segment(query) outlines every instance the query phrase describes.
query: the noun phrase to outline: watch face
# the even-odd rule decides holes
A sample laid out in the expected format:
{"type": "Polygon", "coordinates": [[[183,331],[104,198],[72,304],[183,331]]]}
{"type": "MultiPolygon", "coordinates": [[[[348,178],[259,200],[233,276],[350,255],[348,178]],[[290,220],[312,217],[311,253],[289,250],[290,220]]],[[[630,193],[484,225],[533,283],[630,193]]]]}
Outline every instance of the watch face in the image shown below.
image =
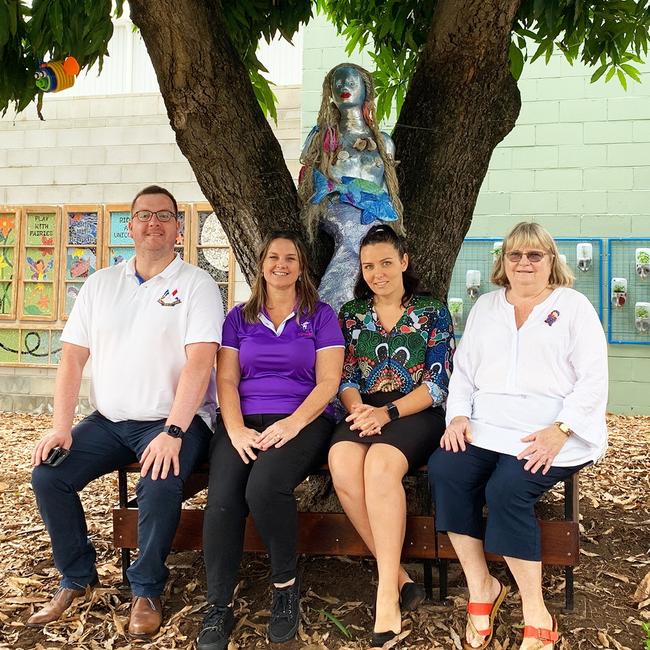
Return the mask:
{"type": "Polygon", "coordinates": [[[175,437],[182,437],[183,433],[182,429],[179,426],[175,425],[171,425],[167,427],[166,426],[166,431],[170,436],[175,437]]]}

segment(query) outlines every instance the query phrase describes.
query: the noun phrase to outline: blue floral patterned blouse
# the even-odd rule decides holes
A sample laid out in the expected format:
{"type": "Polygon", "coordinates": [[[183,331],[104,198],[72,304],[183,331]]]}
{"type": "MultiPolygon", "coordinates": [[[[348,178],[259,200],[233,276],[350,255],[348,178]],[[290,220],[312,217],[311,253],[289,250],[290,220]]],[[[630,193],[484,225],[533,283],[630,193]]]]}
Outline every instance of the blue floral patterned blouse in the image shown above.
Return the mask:
{"type": "Polygon", "coordinates": [[[434,406],[442,405],[446,400],[455,344],[451,316],[446,306],[440,301],[430,297],[420,295],[412,298],[407,305],[404,313],[390,332],[386,332],[378,318],[371,299],[357,299],[344,304],[340,311],[339,318],[346,344],[344,365],[340,391],[352,387],[357,389],[363,394],[396,391],[407,394],[423,383],[427,388],[434,406]]]}

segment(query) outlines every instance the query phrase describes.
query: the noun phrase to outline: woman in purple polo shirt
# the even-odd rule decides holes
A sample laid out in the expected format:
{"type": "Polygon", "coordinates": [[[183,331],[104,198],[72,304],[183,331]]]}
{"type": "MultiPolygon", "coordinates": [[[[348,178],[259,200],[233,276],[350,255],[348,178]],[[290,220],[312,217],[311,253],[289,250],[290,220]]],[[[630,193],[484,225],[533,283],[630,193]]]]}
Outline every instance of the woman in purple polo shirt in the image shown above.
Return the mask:
{"type": "Polygon", "coordinates": [[[204,554],[207,576],[209,610],[197,642],[199,650],[225,650],[234,621],[231,603],[242,555],[246,517],[250,511],[271,558],[273,594],[268,636],[275,643],[291,640],[298,629],[300,584],[297,575],[297,517],[294,490],[326,457],[334,422],[327,405],[337,392],[343,360],[343,337],[333,308],[319,301],[308,271],[304,246],[293,233],[279,232],[266,239],[258,259],[258,271],[249,301],[232,309],[226,317],[218,360],[217,387],[221,413],[210,451],[210,481],[204,523],[204,554]]]}
{"type": "Polygon", "coordinates": [[[438,445],[445,428],[443,407],[446,399],[454,346],[451,318],[446,305],[430,296],[417,294],[418,281],[410,268],[405,240],[384,224],[371,227],[360,243],[360,272],[355,288],[355,299],[341,307],[340,320],[346,343],[346,352],[339,397],[349,414],[335,429],[329,456],[329,465],[335,488],[346,513],[360,535],[377,560],[378,582],[372,647],[381,647],[401,632],[401,609],[414,609],[425,597],[423,586],[414,584],[400,565],[406,519],[406,502],[402,479],[408,470],[420,467],[438,445]]]}

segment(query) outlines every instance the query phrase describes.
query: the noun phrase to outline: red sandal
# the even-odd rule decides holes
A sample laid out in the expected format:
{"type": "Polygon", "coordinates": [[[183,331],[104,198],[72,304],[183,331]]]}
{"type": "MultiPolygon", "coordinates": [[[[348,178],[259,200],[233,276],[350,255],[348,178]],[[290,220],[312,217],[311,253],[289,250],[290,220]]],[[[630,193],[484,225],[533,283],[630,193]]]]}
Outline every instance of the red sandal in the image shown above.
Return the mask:
{"type": "Polygon", "coordinates": [[[467,610],[468,614],[467,618],[467,622],[470,628],[473,633],[484,638],[483,643],[477,647],[471,645],[465,640],[463,640],[463,650],[483,650],[488,647],[492,639],[494,630],[494,621],[499,609],[505,598],[509,590],[509,588],[500,584],[501,589],[495,601],[490,603],[468,603],[467,610]],[[469,615],[478,616],[489,616],[490,624],[489,628],[481,630],[477,630],[469,615]]]}
{"type": "Polygon", "coordinates": [[[541,628],[537,628],[533,626],[524,626],[523,638],[530,638],[537,639],[538,643],[531,648],[531,650],[541,650],[551,644],[552,650],[559,639],[559,635],[557,621],[555,617],[553,617],[553,628],[552,630],[541,628]]]}

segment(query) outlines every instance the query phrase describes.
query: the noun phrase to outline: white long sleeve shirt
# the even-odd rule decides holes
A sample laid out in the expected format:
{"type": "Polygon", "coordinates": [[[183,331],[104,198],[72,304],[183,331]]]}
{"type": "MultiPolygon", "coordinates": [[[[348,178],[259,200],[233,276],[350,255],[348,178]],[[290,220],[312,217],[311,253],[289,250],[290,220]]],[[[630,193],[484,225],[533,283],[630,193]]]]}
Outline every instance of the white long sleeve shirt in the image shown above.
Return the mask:
{"type": "Polygon", "coordinates": [[[481,296],[471,311],[454,359],[454,370],[450,379],[446,415],[448,424],[456,415],[470,418],[474,446],[516,456],[530,443],[521,443],[521,438],[561,420],[574,431],[554,460],[553,466],[569,467],[596,460],[604,454],[607,446],[607,432],[605,418],[608,388],[607,348],[603,330],[593,306],[584,295],[570,288],[556,288],[543,302],[535,306],[524,324],[517,331],[513,305],[507,302],[504,288],[481,296]]]}

